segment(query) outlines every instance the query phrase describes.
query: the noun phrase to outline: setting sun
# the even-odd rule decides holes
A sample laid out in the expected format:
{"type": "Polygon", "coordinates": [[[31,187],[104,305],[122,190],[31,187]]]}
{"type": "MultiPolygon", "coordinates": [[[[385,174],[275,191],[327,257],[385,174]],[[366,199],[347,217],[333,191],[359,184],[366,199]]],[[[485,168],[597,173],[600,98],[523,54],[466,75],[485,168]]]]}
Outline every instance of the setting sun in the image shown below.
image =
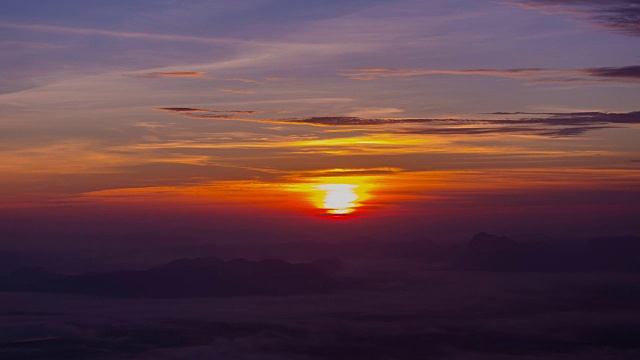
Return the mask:
{"type": "Polygon", "coordinates": [[[322,207],[327,213],[335,215],[345,215],[354,212],[359,205],[357,201],[359,197],[355,190],[358,186],[350,184],[324,184],[317,187],[318,190],[324,191],[324,195],[322,207]]]}
{"type": "Polygon", "coordinates": [[[307,204],[312,206],[312,213],[323,215],[351,215],[362,211],[367,201],[372,197],[371,192],[374,187],[378,187],[379,181],[378,177],[372,176],[363,176],[330,176],[313,178],[308,182],[294,184],[290,184],[287,189],[294,192],[303,193],[308,202],[307,204]]]}

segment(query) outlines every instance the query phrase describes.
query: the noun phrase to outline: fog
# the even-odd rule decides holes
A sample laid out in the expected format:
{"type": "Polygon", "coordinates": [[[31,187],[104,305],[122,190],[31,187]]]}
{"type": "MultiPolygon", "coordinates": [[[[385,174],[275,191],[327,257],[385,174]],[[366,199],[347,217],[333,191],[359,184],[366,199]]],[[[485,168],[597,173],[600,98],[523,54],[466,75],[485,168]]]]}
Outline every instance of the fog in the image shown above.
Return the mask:
{"type": "Polygon", "coordinates": [[[341,276],[352,279],[350,288],[329,293],[313,295],[152,300],[148,299],[116,299],[35,293],[0,293],[0,357],[4,359],[182,359],[204,358],[227,359],[543,359],[634,359],[640,357],[640,344],[636,341],[640,335],[640,277],[633,273],[519,273],[428,271],[423,264],[405,261],[369,261],[346,264],[341,276]]]}

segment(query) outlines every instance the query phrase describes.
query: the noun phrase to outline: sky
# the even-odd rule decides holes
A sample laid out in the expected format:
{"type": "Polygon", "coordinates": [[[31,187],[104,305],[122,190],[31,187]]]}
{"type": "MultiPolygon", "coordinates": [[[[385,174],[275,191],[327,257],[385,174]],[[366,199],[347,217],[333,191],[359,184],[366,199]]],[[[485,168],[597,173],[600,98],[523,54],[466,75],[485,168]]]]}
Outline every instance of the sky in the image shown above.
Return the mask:
{"type": "Polygon", "coordinates": [[[241,1],[115,0],[20,1],[0,0],[0,225],[2,250],[33,250],[104,251],[126,233],[163,232],[210,241],[271,242],[285,240],[338,241],[352,237],[466,239],[481,230],[504,234],[543,232],[558,237],[640,234],[640,57],[640,2],[633,0],[528,0],[342,1],[245,0],[241,1]]]}

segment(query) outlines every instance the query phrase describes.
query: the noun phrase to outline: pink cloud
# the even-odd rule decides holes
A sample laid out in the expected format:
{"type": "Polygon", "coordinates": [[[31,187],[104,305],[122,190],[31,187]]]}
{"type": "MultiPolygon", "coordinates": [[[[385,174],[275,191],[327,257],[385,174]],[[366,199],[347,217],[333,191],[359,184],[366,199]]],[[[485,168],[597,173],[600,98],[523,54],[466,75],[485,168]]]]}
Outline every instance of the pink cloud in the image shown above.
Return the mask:
{"type": "Polygon", "coordinates": [[[201,72],[148,72],[150,73],[128,74],[124,74],[124,76],[136,78],[160,78],[171,77],[192,78],[196,78],[204,76],[207,73],[201,72]]]}
{"type": "Polygon", "coordinates": [[[253,91],[244,90],[232,89],[219,89],[219,91],[231,93],[236,94],[253,94],[253,91]]]}

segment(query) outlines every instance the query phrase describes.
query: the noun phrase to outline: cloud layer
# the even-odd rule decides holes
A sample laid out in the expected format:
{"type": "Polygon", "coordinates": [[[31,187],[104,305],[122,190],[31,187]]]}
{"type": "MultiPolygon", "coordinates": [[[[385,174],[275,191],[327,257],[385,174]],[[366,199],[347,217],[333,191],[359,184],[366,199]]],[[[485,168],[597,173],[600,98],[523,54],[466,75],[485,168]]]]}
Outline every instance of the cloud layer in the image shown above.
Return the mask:
{"type": "Polygon", "coordinates": [[[153,108],[156,110],[174,114],[193,119],[206,120],[249,120],[237,115],[238,114],[254,114],[256,111],[236,110],[221,110],[201,109],[185,107],[165,107],[163,108],[153,108]]]}
{"type": "Polygon", "coordinates": [[[348,116],[323,116],[300,118],[284,118],[280,119],[266,118],[250,118],[239,115],[248,115],[257,113],[256,111],[240,110],[210,110],[185,107],[168,107],[154,109],[175,114],[188,118],[203,120],[238,120],[265,123],[271,123],[337,127],[384,127],[386,131],[420,134],[465,135],[477,135],[497,133],[523,134],[545,136],[560,137],[581,135],[588,131],[630,124],[640,124],[640,111],[624,113],[588,112],[558,113],[497,112],[490,113],[491,117],[462,119],[454,118],[371,118],[348,116]]]}
{"type": "Polygon", "coordinates": [[[632,66],[591,68],[563,70],[536,68],[506,69],[473,69],[457,70],[435,69],[407,69],[385,68],[362,68],[346,69],[340,72],[340,75],[346,77],[357,80],[374,80],[384,78],[409,77],[431,75],[475,75],[515,79],[525,80],[533,83],[556,82],[595,81],[638,81],[640,78],[640,65],[632,66]]]}
{"type": "Polygon", "coordinates": [[[402,132],[425,134],[461,134],[473,135],[499,133],[525,134],[556,137],[561,136],[574,136],[583,134],[587,131],[611,127],[617,124],[640,124],[640,112],[621,113],[579,112],[577,113],[547,113],[527,114],[535,116],[522,117],[526,113],[496,113],[492,115],[503,115],[507,116],[516,115],[521,117],[515,119],[377,119],[370,119],[354,117],[318,117],[302,119],[287,120],[291,123],[331,126],[365,126],[388,125],[402,125],[402,132]]]}

